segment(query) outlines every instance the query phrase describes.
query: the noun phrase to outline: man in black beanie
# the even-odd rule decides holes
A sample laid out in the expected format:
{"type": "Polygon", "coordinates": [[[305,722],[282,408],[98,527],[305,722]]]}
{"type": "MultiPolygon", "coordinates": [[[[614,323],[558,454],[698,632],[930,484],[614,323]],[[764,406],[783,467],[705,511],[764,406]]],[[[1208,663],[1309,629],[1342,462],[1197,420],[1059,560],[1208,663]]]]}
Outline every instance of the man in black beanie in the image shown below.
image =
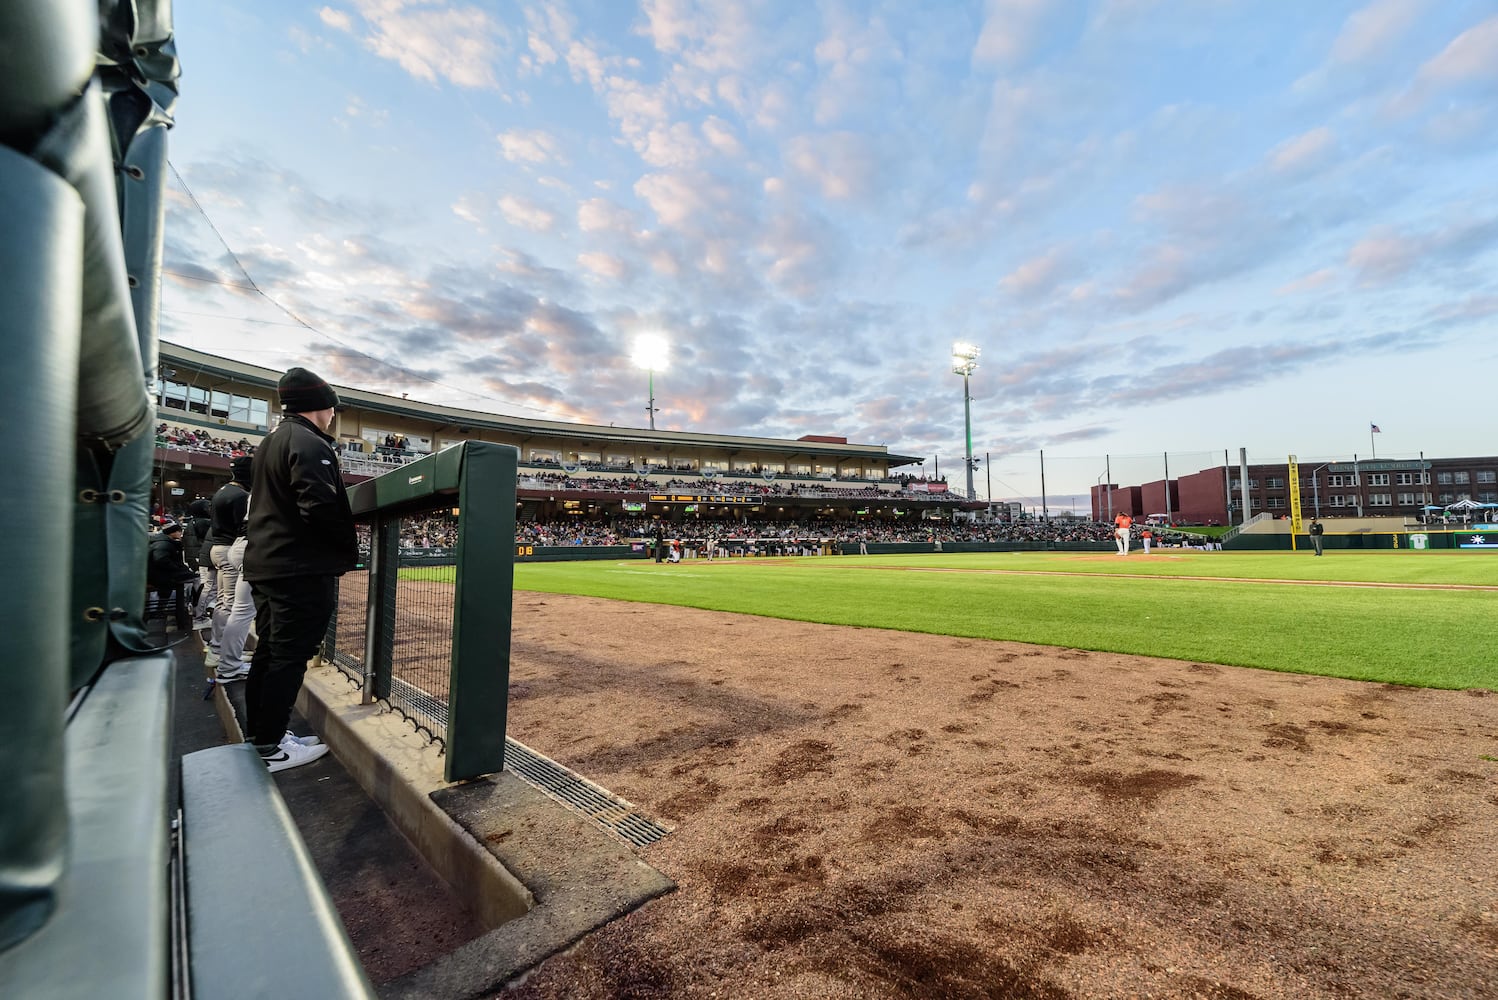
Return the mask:
{"type": "Polygon", "coordinates": [[[279,380],[278,392],[284,413],[282,421],[258,446],[254,461],[243,570],[252,590],[258,643],[246,686],[246,732],[272,772],[318,760],[328,749],[313,737],[295,737],[287,728],[310,659],[318,652],[337,600],[337,577],[356,566],[358,554],[355,527],[330,430],[339,399],[332,387],[307,369],[293,368],[279,380]]]}

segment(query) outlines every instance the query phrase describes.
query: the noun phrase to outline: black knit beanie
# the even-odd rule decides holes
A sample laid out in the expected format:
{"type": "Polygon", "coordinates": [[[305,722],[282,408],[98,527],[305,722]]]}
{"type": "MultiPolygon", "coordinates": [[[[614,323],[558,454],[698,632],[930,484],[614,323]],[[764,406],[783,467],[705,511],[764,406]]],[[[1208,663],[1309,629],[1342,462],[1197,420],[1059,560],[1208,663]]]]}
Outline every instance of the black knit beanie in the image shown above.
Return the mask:
{"type": "Polygon", "coordinates": [[[334,389],[318,376],[304,368],[297,367],[289,370],[278,382],[278,394],[283,409],[289,413],[300,413],[338,407],[340,401],[334,389]]]}

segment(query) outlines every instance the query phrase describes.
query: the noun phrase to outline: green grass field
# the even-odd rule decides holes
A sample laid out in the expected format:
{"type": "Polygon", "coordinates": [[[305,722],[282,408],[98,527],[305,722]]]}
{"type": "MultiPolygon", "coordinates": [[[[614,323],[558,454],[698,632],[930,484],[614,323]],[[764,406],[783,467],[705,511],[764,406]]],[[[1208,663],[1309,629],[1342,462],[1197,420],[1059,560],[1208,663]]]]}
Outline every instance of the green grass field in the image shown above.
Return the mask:
{"type": "MultiPolygon", "coordinates": [[[[1498,689],[1498,637],[1491,621],[1498,591],[1433,589],[1441,585],[1498,587],[1498,557],[1460,552],[1331,552],[1320,560],[1303,553],[1170,552],[1121,559],[1107,554],[1004,553],[703,561],[661,565],[640,560],[516,564],[515,588],[708,609],[823,623],[1045,644],[1429,687],[1498,689]],[[1399,584],[1403,587],[1325,586],[1324,582],[1399,584]]],[[[423,570],[402,570],[403,578],[418,579],[423,570]]]]}

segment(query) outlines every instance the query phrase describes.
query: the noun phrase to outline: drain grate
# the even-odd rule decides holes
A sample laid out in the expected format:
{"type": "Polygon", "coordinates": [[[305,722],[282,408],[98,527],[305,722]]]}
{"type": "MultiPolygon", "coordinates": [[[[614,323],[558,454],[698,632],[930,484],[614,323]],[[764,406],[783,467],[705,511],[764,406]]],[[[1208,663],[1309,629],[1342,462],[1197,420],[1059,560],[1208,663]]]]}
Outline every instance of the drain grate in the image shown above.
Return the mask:
{"type": "Polygon", "coordinates": [[[670,833],[669,829],[639,814],[631,804],[573,772],[512,739],[506,738],[505,767],[545,793],[590,817],[611,832],[637,846],[648,846],[670,833]]]}

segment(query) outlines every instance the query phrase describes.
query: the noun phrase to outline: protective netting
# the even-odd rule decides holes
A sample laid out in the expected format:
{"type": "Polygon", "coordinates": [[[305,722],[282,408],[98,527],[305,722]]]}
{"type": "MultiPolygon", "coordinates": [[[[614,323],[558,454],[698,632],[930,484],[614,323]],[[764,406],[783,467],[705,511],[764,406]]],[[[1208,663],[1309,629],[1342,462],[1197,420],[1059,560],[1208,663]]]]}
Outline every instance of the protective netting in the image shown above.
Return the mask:
{"type": "Polygon", "coordinates": [[[360,568],[345,574],[339,579],[337,603],[333,618],[330,622],[325,647],[325,656],[342,672],[362,686],[366,680],[365,650],[368,596],[371,526],[365,522],[356,526],[360,555],[360,568]]]}
{"type": "Polygon", "coordinates": [[[400,525],[400,569],[397,575],[390,638],[392,654],[390,703],[438,740],[445,740],[448,721],[448,699],[452,662],[457,569],[455,553],[458,525],[457,515],[445,510],[402,518],[400,525]]]}

